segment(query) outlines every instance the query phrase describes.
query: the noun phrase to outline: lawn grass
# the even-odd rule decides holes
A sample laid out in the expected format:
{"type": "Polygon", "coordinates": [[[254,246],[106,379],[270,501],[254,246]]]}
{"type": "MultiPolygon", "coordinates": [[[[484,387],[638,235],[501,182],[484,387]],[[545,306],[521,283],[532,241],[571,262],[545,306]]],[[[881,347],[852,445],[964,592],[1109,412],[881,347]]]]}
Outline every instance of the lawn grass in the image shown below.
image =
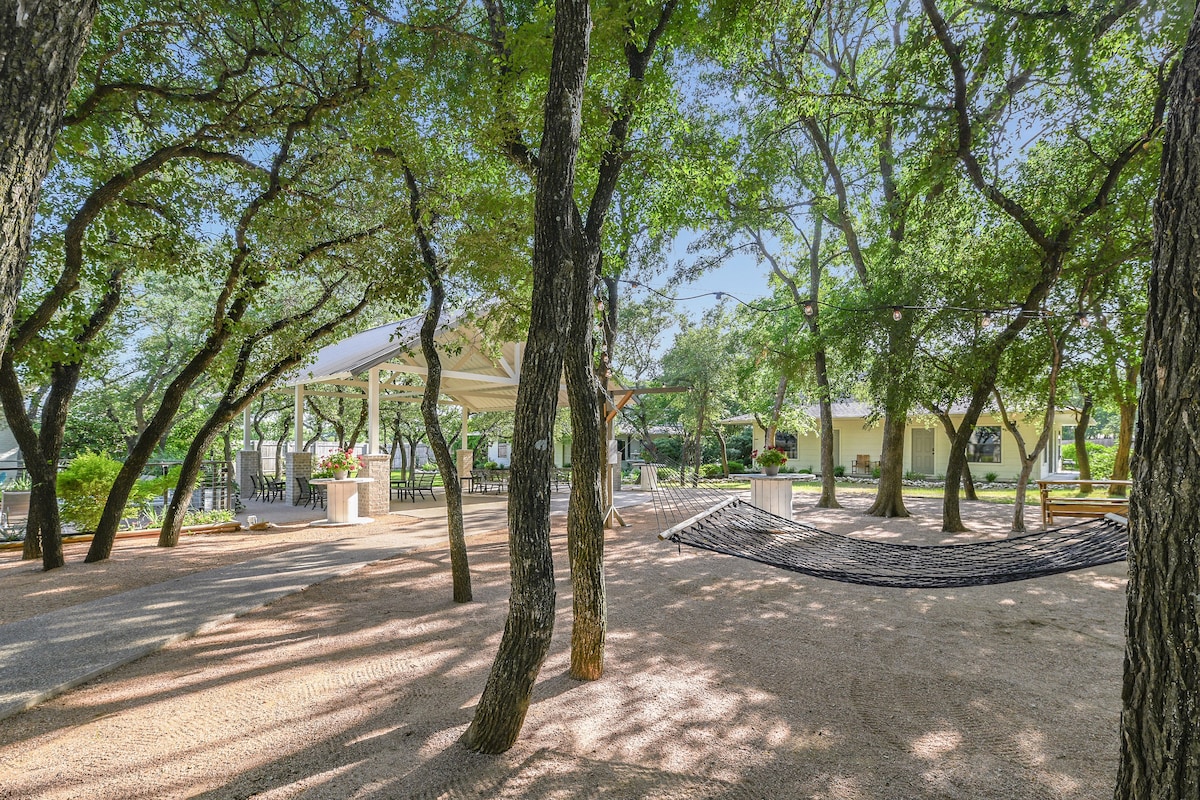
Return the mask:
{"type": "MultiPolygon", "coordinates": [[[[977,490],[978,499],[983,502],[1012,505],[1016,498],[1016,488],[993,488],[977,490]]],[[[839,481],[835,484],[837,493],[852,495],[874,495],[877,490],[875,484],[845,481],[839,481]]],[[[941,498],[943,494],[943,487],[906,486],[903,491],[906,496],[941,498]]],[[[795,480],[792,489],[797,493],[818,494],[822,491],[820,481],[805,481],[795,480]]],[[[728,481],[705,484],[716,488],[743,489],[750,488],[748,479],[740,480],[732,478],[728,481]]],[[[1026,492],[1026,505],[1040,505],[1040,497],[1037,485],[1032,483],[1026,492]]],[[[1074,492],[1068,490],[1051,492],[1055,496],[1079,496],[1074,492]]]]}

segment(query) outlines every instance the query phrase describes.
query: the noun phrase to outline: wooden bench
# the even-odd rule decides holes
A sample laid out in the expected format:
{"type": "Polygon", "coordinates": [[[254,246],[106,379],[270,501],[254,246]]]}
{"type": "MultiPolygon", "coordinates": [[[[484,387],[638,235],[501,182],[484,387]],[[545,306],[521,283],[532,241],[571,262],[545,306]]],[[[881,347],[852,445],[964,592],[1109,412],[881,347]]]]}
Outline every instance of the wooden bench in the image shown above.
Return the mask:
{"type": "Polygon", "coordinates": [[[1039,487],[1043,525],[1053,524],[1055,516],[1068,517],[1101,517],[1110,513],[1128,516],[1129,501],[1127,497],[1095,496],[1054,497],[1049,493],[1056,488],[1074,488],[1077,492],[1085,484],[1093,488],[1115,486],[1131,487],[1131,480],[1095,480],[1083,481],[1075,479],[1046,479],[1037,481],[1039,487]]]}

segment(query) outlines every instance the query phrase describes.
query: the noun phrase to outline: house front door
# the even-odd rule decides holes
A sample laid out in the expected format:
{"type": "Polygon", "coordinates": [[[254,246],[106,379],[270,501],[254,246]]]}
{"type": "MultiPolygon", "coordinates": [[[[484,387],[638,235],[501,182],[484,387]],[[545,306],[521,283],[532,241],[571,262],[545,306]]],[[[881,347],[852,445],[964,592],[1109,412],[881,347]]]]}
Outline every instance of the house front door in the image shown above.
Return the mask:
{"type": "Polygon", "coordinates": [[[931,475],[935,474],[934,431],[930,429],[920,428],[912,428],[912,470],[923,475],[931,475]]]}

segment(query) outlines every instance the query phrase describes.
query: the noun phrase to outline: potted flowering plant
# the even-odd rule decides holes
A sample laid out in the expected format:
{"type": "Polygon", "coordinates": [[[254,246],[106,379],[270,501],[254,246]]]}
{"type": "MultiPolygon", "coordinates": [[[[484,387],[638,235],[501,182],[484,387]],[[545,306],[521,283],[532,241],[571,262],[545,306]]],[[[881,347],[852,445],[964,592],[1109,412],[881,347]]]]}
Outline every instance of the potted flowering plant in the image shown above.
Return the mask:
{"type": "Polygon", "coordinates": [[[760,452],[756,451],[754,459],[768,476],[778,474],[780,467],[787,462],[788,457],[785,448],[774,446],[765,449],[760,452]]]}
{"type": "Polygon", "coordinates": [[[332,471],[335,479],[344,479],[350,471],[356,471],[362,467],[361,459],[349,447],[345,450],[335,450],[318,461],[318,469],[332,471]]]}

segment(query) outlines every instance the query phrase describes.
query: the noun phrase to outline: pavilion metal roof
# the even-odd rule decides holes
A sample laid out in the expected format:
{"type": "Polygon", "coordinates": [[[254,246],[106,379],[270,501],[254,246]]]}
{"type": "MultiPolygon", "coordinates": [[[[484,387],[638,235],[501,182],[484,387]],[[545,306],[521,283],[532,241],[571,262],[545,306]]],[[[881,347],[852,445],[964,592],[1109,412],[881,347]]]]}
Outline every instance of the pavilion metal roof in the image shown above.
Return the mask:
{"type": "MultiPolygon", "coordinates": [[[[423,314],[366,330],[321,349],[312,365],[300,371],[299,376],[289,382],[290,386],[305,385],[305,393],[362,398],[362,393],[346,391],[344,387],[368,388],[362,374],[380,369],[381,400],[420,402],[428,365],[420,349],[419,336],[423,314]],[[307,388],[314,384],[331,385],[331,389],[307,388]],[[403,377],[412,376],[418,379],[415,383],[403,377]]],[[[440,349],[442,372],[442,396],[470,411],[511,410],[515,407],[523,342],[488,342],[479,329],[467,321],[464,313],[451,313],[441,325],[434,339],[440,349]]],[[[560,390],[559,404],[566,404],[566,390],[560,390]]]]}

